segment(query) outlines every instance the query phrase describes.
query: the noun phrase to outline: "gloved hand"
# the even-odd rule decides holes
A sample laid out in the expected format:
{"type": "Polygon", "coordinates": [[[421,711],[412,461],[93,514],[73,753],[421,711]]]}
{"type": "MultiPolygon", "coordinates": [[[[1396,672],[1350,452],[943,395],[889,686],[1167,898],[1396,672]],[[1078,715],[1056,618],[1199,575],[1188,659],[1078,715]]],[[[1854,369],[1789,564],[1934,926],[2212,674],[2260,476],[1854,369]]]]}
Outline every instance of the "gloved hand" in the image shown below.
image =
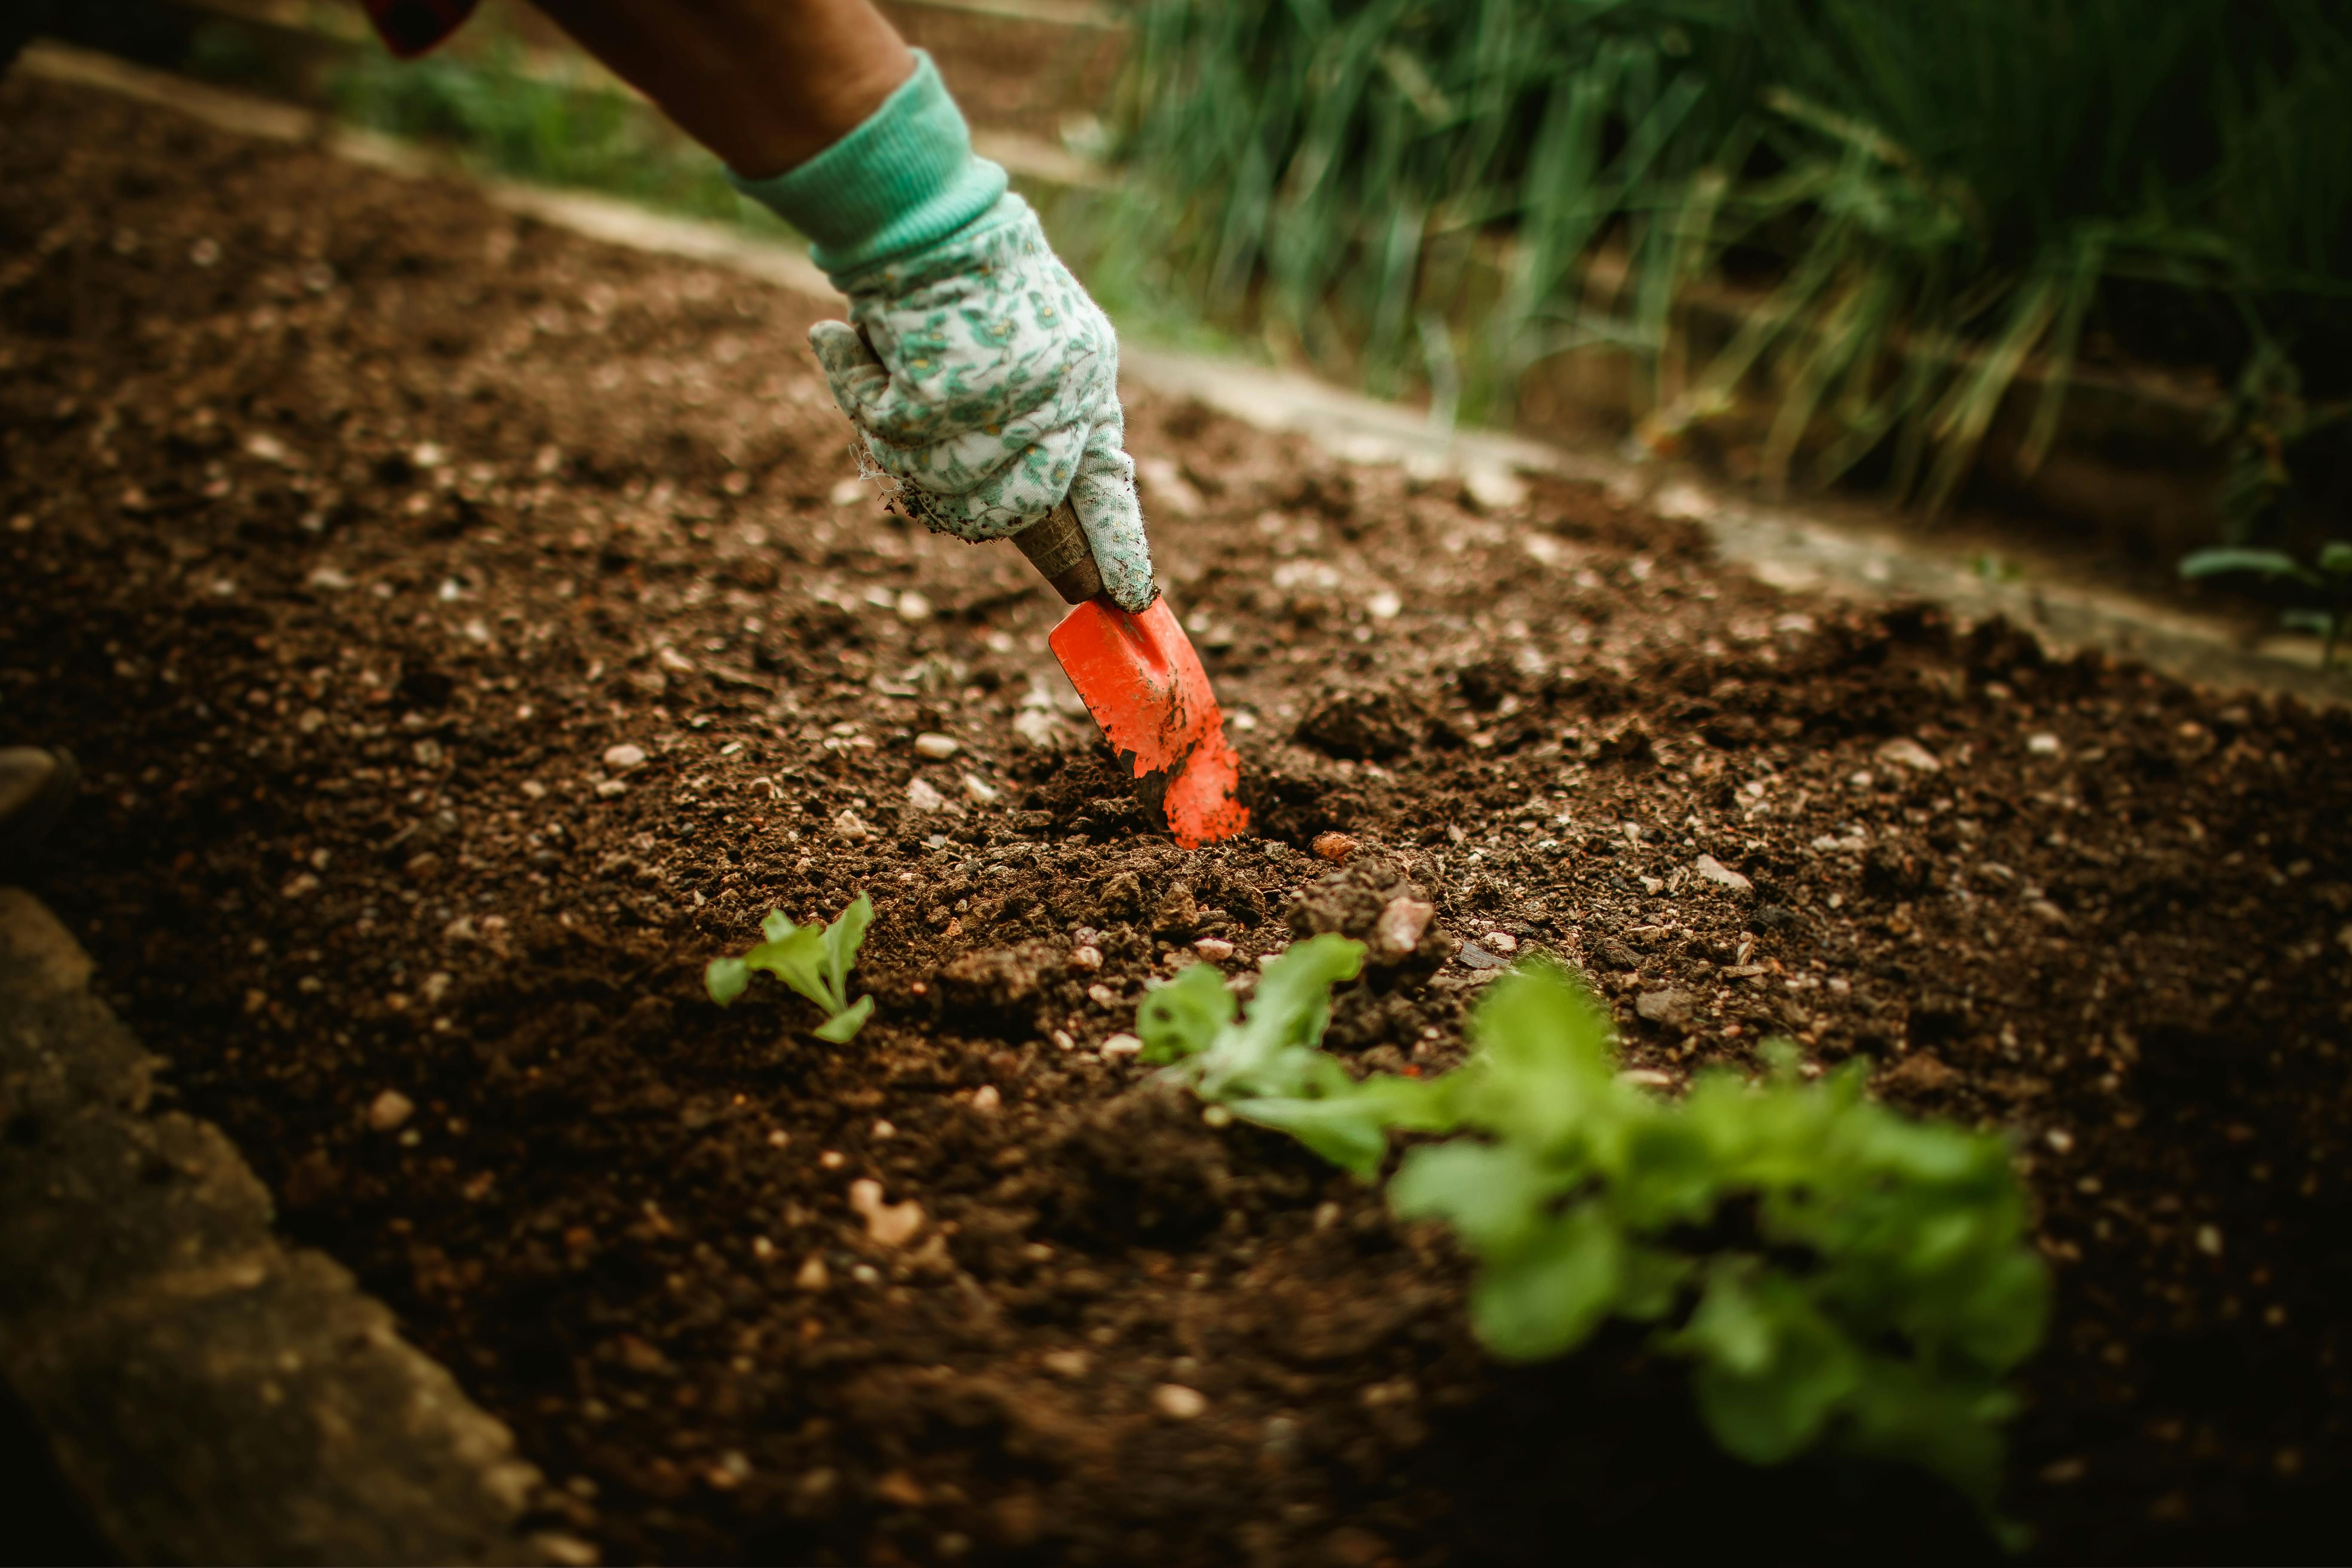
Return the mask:
{"type": "Polygon", "coordinates": [[[851,300],[852,323],[818,322],[810,337],[835,396],[907,509],[933,529],[971,541],[1007,537],[1041,520],[1066,496],[1087,536],[1110,598],[1130,611],[1147,607],[1156,594],[1117,391],[1117,341],[1111,323],[1053,253],[1028,204],[1005,191],[1003,170],[971,154],[968,132],[928,58],[918,52],[918,71],[863,126],[809,163],[770,181],[736,183],[816,239],[811,255],[851,300]]]}

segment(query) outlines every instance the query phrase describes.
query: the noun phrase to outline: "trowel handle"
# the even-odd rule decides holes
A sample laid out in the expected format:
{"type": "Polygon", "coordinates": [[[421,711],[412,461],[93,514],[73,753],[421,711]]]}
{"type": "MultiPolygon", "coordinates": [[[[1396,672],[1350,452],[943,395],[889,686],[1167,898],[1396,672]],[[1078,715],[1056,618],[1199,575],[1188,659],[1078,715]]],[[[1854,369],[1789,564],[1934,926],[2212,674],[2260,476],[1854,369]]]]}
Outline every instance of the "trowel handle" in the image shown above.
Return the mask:
{"type": "Polygon", "coordinates": [[[1066,499],[1046,516],[1012,537],[1014,543],[1067,605],[1077,605],[1102,594],[1105,585],[1084,531],[1066,499]]]}

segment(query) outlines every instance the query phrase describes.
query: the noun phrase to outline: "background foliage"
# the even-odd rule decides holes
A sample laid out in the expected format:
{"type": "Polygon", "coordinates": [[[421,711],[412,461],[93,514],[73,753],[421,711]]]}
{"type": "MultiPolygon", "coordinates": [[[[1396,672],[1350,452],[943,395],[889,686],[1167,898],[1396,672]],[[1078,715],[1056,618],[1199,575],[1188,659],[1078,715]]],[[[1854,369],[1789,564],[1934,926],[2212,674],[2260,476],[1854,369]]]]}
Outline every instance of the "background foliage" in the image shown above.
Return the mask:
{"type": "Polygon", "coordinates": [[[1871,458],[1900,490],[1939,503],[1969,466],[2021,368],[2046,367],[2022,437],[2029,463],[2049,446],[2070,369],[2088,350],[2215,367],[2228,382],[2260,365],[2271,395],[2342,395],[2352,241],[2352,21],[2318,0],[1975,0],[1957,5],[1854,0],[1133,0],[1135,41],[1118,117],[1124,154],[1153,194],[1148,228],[1170,284],[1381,385],[1424,378],[1444,412],[1507,415],[1519,377],[1547,357],[1598,343],[1633,352],[1641,366],[1654,436],[1715,416],[1747,377],[1765,380],[1779,409],[1762,452],[1766,477],[1828,479],[1871,458]],[[1692,342],[1682,307],[1703,284],[1749,285],[1768,300],[1724,342],[1692,342]],[[1596,255],[1622,266],[1622,285],[1597,288],[1596,255]]]}

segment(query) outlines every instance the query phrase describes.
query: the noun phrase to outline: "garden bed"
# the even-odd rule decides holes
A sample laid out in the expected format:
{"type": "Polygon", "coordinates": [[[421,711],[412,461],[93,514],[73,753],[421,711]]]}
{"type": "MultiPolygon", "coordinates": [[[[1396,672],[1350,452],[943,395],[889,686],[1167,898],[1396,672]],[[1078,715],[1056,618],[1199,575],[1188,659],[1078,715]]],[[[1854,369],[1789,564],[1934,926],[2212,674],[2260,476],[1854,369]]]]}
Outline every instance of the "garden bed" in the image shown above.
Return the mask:
{"type": "Polygon", "coordinates": [[[0,738],[71,744],[93,783],[44,890],[97,958],[114,1005],[274,1188],[287,1231],[348,1263],[556,1481],[542,1511],[620,1560],[1407,1563],[1669,1558],[1724,1548],[1790,1558],[1993,1555],[1966,1505],[1907,1472],[1826,1458],[1759,1471],[1715,1452],[1675,1366],[1617,1332],[1557,1366],[1497,1368],[1470,1338],[1453,1247],[1272,1133],[1213,1128],[1106,1040],[1130,1028],[1143,985],[1213,940],[1237,974],[1307,930],[1363,926],[1398,882],[1434,901],[1442,943],[1343,995],[1330,1042],[1370,1066],[1444,1068],[1495,953],[1552,951],[1581,965],[1618,1006],[1630,1065],[1674,1084],[1785,1033],[1820,1064],[1868,1053],[1891,1101],[2015,1130],[2058,1302],[2017,1424],[2010,1504],[2050,1561],[2283,1557],[2341,1549],[2333,1493],[2346,1472],[2347,1081],[2350,720],[2283,700],[2201,692],[1915,606],[1879,614],[1781,595],[1710,563],[1694,531],[1556,482],[1503,515],[1176,405],[1131,409],[1164,575],[1235,719],[1262,835],[1187,856],[1151,830],[1075,716],[1043,646],[1057,608],[1009,547],[965,548],[882,517],[801,341],[822,305],[718,270],[600,248],[437,184],[404,182],[81,91],[19,79],[0,92],[0,541],[15,584],[0,629],[0,738]],[[858,972],[879,1011],[846,1047],[814,1040],[808,1008],[767,984],[723,1014],[701,996],[702,963],[749,943],[768,908],[830,916],[862,889],[880,910],[858,972]],[[886,1247],[848,1199],[870,1177],[924,1224],[886,1247]],[[1358,846],[1337,869],[1310,846],[1335,831],[1358,846]],[[1693,871],[1704,853],[1745,876],[1744,891],[1693,871]]]}

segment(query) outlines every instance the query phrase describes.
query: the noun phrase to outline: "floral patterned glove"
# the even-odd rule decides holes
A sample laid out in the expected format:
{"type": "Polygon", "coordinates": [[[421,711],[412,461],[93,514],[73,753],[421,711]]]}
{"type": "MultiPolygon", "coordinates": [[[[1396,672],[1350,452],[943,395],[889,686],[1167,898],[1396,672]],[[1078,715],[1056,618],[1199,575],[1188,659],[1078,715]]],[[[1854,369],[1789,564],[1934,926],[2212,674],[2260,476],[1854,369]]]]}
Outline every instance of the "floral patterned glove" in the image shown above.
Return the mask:
{"type": "Polygon", "coordinates": [[[898,500],[933,529],[971,541],[1007,537],[1041,520],[1066,497],[1087,536],[1109,596],[1125,609],[1142,610],[1157,595],[1117,392],[1117,341],[1112,324],[1054,254],[1027,203],[1006,192],[1003,170],[971,154],[968,131],[928,57],[918,52],[918,71],[864,125],[807,163],[769,181],[736,183],[814,238],[812,256],[850,299],[852,322],[818,322],[810,338],[834,394],[876,465],[897,484],[898,500]]]}

